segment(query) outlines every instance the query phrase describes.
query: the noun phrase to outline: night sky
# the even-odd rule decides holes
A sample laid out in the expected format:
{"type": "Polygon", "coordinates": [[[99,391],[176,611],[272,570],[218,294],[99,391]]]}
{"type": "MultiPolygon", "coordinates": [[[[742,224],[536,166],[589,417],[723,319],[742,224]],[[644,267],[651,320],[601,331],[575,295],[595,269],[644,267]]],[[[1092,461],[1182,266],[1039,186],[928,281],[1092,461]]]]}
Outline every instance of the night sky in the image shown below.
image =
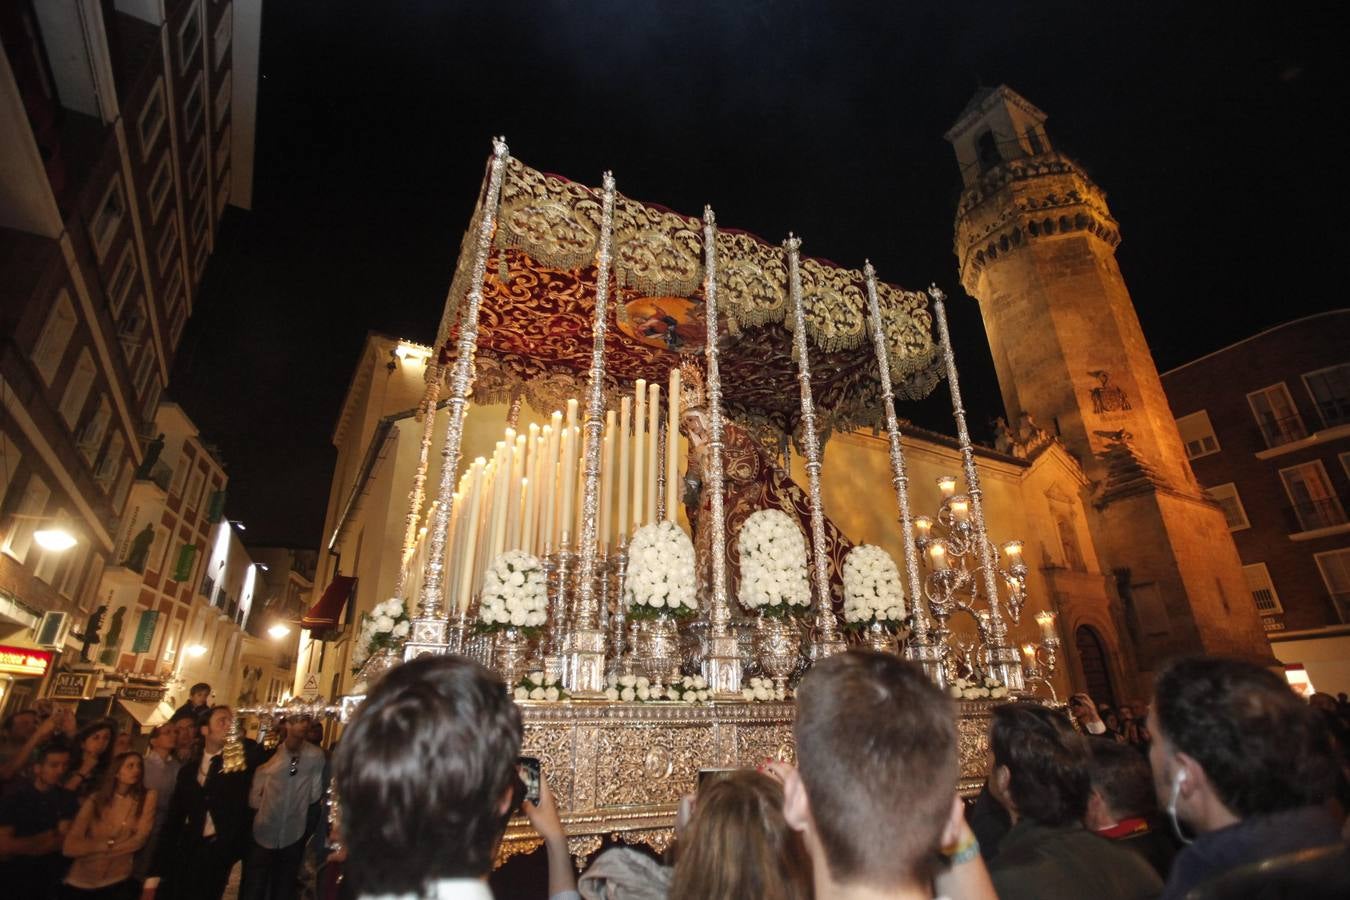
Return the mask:
{"type": "MultiPolygon", "coordinates": [[[[253,211],[228,210],[168,390],[219,448],[231,475],[228,514],[247,522],[249,542],[318,546],[334,456],[330,435],[364,337],[371,329],[421,341],[431,340],[494,134],[507,135],[513,154],[531,166],[594,184],[611,168],[623,194],[695,215],[712,202],[720,223],[778,241],[791,229],[804,237],[803,252],[855,267],[870,256],[884,279],[914,289],[935,281],[948,292],[956,352],[977,439],[1002,410],[978,310],[957,283],[951,226],[961,178],[943,135],[978,86],[1006,83],[1048,113],[1050,139],[1104,187],[1124,238],[1117,255],[1161,370],[1280,322],[1345,303],[1325,265],[1347,238],[1340,177],[1345,119],[1344,15],[1338,4],[1268,3],[1257,14],[1209,4],[1041,2],[854,3],[793,0],[500,2],[268,0],[263,22],[253,211]]],[[[951,432],[945,386],[932,399],[900,410],[922,426],[951,432]]]]}

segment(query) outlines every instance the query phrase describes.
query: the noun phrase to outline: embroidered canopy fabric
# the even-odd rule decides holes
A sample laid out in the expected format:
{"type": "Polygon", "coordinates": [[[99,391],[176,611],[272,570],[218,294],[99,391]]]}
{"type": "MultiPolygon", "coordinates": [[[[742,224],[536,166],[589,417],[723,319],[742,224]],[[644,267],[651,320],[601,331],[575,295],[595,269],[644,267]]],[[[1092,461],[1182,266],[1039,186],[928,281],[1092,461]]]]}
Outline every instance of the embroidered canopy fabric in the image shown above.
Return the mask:
{"type": "MultiPolygon", "coordinates": [[[[473,394],[478,402],[502,402],[519,395],[542,413],[559,408],[563,399],[582,394],[590,368],[601,201],[599,191],[509,160],[492,251],[484,278],[473,394]]],[[[704,329],[702,220],[618,196],[614,216],[611,321],[606,340],[605,388],[608,404],[638,378],[663,382],[681,354],[701,354],[704,329]]],[[[746,233],[722,229],[718,234],[718,269],[720,360],[725,412],[762,436],[795,433],[800,413],[785,250],[746,233]]],[[[871,425],[881,420],[879,373],[868,322],[864,273],[805,257],[801,273],[818,426],[824,431],[871,425]]],[[[926,396],[940,378],[926,295],[879,282],[878,298],[897,398],[916,399],[926,396]]],[[[483,203],[482,195],[464,242],[448,298],[447,324],[468,291],[473,264],[471,236],[477,234],[483,203]]],[[[444,359],[454,355],[454,334],[451,328],[436,337],[444,359]]]]}

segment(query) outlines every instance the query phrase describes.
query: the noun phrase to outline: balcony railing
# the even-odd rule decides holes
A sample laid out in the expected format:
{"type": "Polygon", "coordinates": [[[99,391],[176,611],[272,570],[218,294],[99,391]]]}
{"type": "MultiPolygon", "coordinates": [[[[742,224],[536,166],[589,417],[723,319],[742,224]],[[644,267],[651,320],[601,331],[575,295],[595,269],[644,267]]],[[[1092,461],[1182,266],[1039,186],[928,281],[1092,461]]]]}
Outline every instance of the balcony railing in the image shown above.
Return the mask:
{"type": "Polygon", "coordinates": [[[1318,401],[1317,408],[1322,420],[1328,428],[1346,424],[1350,424],[1350,397],[1333,397],[1318,401]]]}
{"type": "Polygon", "coordinates": [[[1260,423],[1260,430],[1268,448],[1273,448],[1297,441],[1307,437],[1308,433],[1300,416],[1296,414],[1284,418],[1268,420],[1260,423]]]}
{"type": "Polygon", "coordinates": [[[1346,624],[1350,624],[1350,592],[1332,592],[1330,595],[1337,615],[1341,623],[1346,624]]]}
{"type": "Polygon", "coordinates": [[[1292,508],[1301,531],[1311,531],[1345,524],[1347,520],[1345,512],[1337,499],[1327,498],[1322,500],[1310,501],[1296,504],[1292,508]]]}

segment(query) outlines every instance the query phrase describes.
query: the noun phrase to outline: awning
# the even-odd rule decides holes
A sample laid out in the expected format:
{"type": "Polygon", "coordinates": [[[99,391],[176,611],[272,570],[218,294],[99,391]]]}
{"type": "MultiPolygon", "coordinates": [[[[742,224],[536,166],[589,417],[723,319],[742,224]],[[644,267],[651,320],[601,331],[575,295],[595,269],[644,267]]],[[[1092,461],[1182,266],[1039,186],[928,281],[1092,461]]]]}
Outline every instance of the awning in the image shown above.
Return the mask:
{"type": "Polygon", "coordinates": [[[167,722],[174,712],[172,705],[164,701],[154,702],[146,702],[129,700],[118,697],[117,701],[132,717],[143,728],[150,728],[167,722]]]}
{"type": "Polygon", "coordinates": [[[320,598],[301,619],[301,628],[316,630],[336,629],[344,609],[353,591],[357,579],[353,576],[336,575],[327,587],[320,598]]]}

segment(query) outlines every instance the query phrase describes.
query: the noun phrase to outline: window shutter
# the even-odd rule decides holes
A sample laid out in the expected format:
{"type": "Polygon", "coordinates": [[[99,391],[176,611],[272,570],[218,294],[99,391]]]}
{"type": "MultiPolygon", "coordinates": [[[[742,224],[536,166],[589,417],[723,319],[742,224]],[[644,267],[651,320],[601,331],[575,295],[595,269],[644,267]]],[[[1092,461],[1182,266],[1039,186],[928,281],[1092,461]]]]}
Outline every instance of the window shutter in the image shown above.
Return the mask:
{"type": "Polygon", "coordinates": [[[184,582],[190,580],[193,565],[198,547],[194,544],[186,544],[180,550],[173,576],[173,581],[184,582]]]}

